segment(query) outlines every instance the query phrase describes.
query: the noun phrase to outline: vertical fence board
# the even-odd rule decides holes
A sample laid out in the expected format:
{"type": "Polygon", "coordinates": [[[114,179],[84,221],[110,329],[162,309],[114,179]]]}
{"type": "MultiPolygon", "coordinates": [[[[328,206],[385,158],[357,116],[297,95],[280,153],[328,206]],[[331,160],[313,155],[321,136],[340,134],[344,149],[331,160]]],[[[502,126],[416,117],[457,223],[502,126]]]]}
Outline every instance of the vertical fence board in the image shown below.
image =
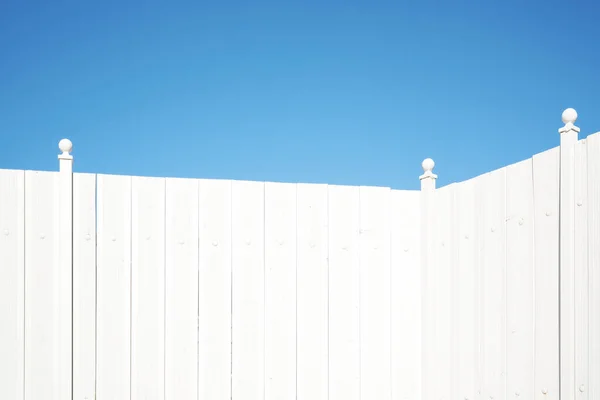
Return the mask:
{"type": "Polygon", "coordinates": [[[588,261],[588,208],[587,177],[588,173],[587,164],[587,152],[586,139],[577,142],[575,146],[575,165],[574,188],[575,192],[574,233],[574,272],[575,308],[574,312],[575,330],[575,372],[576,400],[588,400],[588,390],[584,389],[588,387],[589,359],[589,286],[588,261]]]}
{"type": "Polygon", "coordinates": [[[76,173],[73,176],[73,399],[93,399],[95,393],[96,371],[96,231],[96,175],[76,173]]]}
{"type": "Polygon", "coordinates": [[[328,194],[326,185],[298,184],[297,189],[297,396],[298,400],[328,400],[328,250],[328,194]]]}
{"type": "Polygon", "coordinates": [[[170,400],[183,399],[198,399],[198,358],[198,325],[197,321],[198,301],[198,181],[189,179],[175,179],[167,178],[166,182],[165,261],[165,399],[170,400]]]}
{"type": "Polygon", "coordinates": [[[540,400],[559,400],[559,322],[558,318],[559,302],[558,270],[559,252],[559,151],[558,147],[534,156],[532,160],[533,168],[533,176],[535,232],[533,249],[535,265],[535,338],[534,345],[535,355],[534,398],[540,400]]]}
{"type": "Polygon", "coordinates": [[[359,243],[360,247],[360,321],[361,399],[374,398],[384,400],[391,398],[391,360],[390,356],[391,350],[390,292],[391,288],[390,263],[390,188],[360,187],[359,191],[360,201],[359,243]]]}
{"type": "Polygon", "coordinates": [[[199,282],[199,336],[200,340],[199,375],[200,398],[220,400],[231,399],[231,278],[232,274],[231,255],[231,203],[232,199],[231,180],[201,180],[199,201],[200,219],[200,259],[199,282]]]}
{"type": "Polygon", "coordinates": [[[264,184],[259,182],[232,181],[232,267],[233,271],[232,300],[233,317],[232,322],[232,397],[253,400],[262,400],[264,396],[264,379],[265,375],[264,364],[264,300],[264,184]]]}
{"type": "Polygon", "coordinates": [[[393,400],[421,399],[421,291],[420,244],[420,193],[416,191],[391,190],[391,272],[391,358],[391,391],[393,400]]]}
{"type": "Polygon", "coordinates": [[[130,400],[130,316],[131,312],[130,299],[131,269],[131,177],[104,175],[97,175],[97,186],[98,229],[97,236],[97,305],[96,336],[97,378],[96,387],[98,399],[130,400]]]}
{"type": "Polygon", "coordinates": [[[505,169],[500,169],[477,178],[480,215],[479,235],[481,240],[479,244],[480,248],[481,284],[481,334],[482,384],[482,398],[502,399],[506,398],[506,366],[505,362],[506,346],[506,285],[505,276],[506,272],[505,185],[505,169]]]}
{"type": "Polygon", "coordinates": [[[534,398],[534,310],[535,306],[534,297],[534,267],[533,250],[534,240],[532,160],[530,159],[506,167],[506,293],[507,297],[506,346],[506,367],[507,397],[515,397],[534,398]]]}
{"type": "Polygon", "coordinates": [[[165,284],[165,179],[159,178],[132,177],[132,222],[131,305],[131,400],[164,399],[164,326],[165,300],[164,296],[165,284]]]}
{"type": "Polygon", "coordinates": [[[479,279],[479,270],[477,260],[478,254],[476,230],[475,178],[461,183],[455,188],[455,240],[454,245],[458,254],[458,262],[456,268],[457,278],[455,282],[456,300],[456,320],[455,324],[456,346],[456,398],[476,399],[479,388],[479,304],[478,297],[479,279]]]}
{"type": "Polygon", "coordinates": [[[432,380],[434,399],[451,398],[453,393],[453,385],[455,370],[453,363],[455,359],[453,345],[455,341],[452,322],[455,311],[455,302],[453,298],[454,261],[453,246],[454,237],[453,233],[454,211],[454,196],[456,184],[452,184],[436,190],[436,223],[435,230],[429,240],[434,240],[436,255],[431,277],[434,289],[433,293],[435,322],[434,336],[435,368],[436,373],[432,380]]]}
{"type": "Polygon", "coordinates": [[[296,399],[296,185],[284,183],[265,183],[265,372],[265,399],[270,400],[296,399]]]}
{"type": "Polygon", "coordinates": [[[60,400],[59,373],[60,358],[59,349],[59,290],[60,281],[58,261],[58,217],[59,213],[58,194],[58,173],[50,172],[26,171],[25,176],[25,294],[25,399],[32,400],[42,398],[52,400],[60,400]]]}
{"type": "Polygon", "coordinates": [[[24,348],[25,264],[25,200],[24,196],[25,172],[16,170],[0,170],[0,320],[3,321],[0,331],[0,392],[0,398],[6,399],[23,400],[24,394],[24,348]]]}
{"type": "Polygon", "coordinates": [[[600,399],[600,132],[587,137],[587,161],[588,175],[587,179],[588,189],[588,239],[589,293],[589,362],[589,399],[600,399]]]}
{"type": "Polygon", "coordinates": [[[359,274],[359,189],[355,187],[329,186],[329,303],[329,372],[330,376],[329,389],[329,400],[360,400],[360,394],[359,292],[360,287],[359,274]]]}
{"type": "Polygon", "coordinates": [[[560,221],[560,250],[559,254],[560,260],[559,288],[560,292],[559,312],[560,334],[560,383],[561,399],[571,399],[577,396],[575,377],[576,340],[575,333],[575,210],[575,149],[579,131],[571,124],[560,129],[560,221]]]}

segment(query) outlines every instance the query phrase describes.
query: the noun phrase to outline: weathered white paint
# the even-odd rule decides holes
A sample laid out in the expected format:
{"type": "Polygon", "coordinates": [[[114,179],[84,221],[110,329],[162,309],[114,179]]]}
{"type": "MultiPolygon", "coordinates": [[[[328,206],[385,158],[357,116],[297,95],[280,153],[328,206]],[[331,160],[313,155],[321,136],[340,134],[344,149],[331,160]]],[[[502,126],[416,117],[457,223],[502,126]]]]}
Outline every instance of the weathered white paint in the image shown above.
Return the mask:
{"type": "Polygon", "coordinates": [[[574,110],[566,110],[560,146],[493,172],[437,189],[432,159],[424,160],[420,191],[392,190],[388,188],[116,176],[72,173],[71,142],[61,141],[60,172],[0,170],[0,318],[6,322],[0,332],[0,398],[20,400],[73,398],[78,400],[107,399],[286,399],[359,400],[522,399],[597,399],[600,390],[600,132],[578,141],[574,110]]]}

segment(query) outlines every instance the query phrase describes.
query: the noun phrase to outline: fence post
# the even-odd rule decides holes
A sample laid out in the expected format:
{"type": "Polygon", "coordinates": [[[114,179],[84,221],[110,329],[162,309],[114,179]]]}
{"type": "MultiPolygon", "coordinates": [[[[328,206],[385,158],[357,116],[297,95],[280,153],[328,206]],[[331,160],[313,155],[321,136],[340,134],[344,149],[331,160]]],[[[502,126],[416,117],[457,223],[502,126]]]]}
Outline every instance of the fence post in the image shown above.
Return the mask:
{"type": "Polygon", "coordinates": [[[577,112],[571,108],[567,108],[562,114],[562,120],[565,125],[559,129],[560,137],[560,192],[559,247],[559,310],[560,340],[560,399],[574,399],[576,395],[575,368],[575,278],[574,274],[575,262],[575,224],[575,147],[580,129],[574,125],[577,118],[577,112]]]}
{"type": "Polygon", "coordinates": [[[437,176],[432,172],[435,164],[431,158],[427,158],[422,162],[423,174],[419,177],[421,184],[420,202],[421,208],[421,225],[420,229],[421,257],[422,334],[422,346],[421,350],[422,358],[421,391],[422,400],[432,399],[434,394],[435,365],[434,342],[434,320],[433,297],[435,289],[433,285],[434,253],[435,249],[432,235],[435,228],[435,193],[437,176]]]}
{"type": "Polygon", "coordinates": [[[59,341],[58,348],[59,360],[58,383],[60,399],[72,399],[72,356],[73,352],[72,341],[73,324],[72,305],[72,286],[73,246],[73,158],[70,154],[72,147],[71,141],[63,138],[59,143],[59,148],[63,153],[58,155],[59,163],[59,169],[58,224],[59,228],[58,245],[58,260],[59,285],[58,290],[59,302],[58,321],[59,341]]]}

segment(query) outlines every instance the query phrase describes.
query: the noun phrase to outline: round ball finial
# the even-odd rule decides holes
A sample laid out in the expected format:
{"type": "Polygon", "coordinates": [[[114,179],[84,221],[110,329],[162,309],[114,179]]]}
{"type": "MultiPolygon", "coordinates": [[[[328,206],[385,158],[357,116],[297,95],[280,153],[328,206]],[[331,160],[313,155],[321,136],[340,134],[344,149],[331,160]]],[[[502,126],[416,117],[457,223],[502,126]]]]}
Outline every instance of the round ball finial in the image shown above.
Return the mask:
{"type": "Polygon", "coordinates": [[[433,169],[435,165],[435,162],[430,158],[426,158],[422,163],[422,167],[424,172],[432,172],[433,169]]]}
{"type": "Polygon", "coordinates": [[[562,112],[562,119],[563,123],[567,124],[568,123],[574,123],[577,119],[578,115],[575,109],[571,108],[568,108],[562,112]]]}
{"type": "Polygon", "coordinates": [[[71,141],[70,140],[65,138],[65,139],[60,140],[59,144],[59,148],[63,153],[69,154],[71,151],[73,146],[71,141]]]}

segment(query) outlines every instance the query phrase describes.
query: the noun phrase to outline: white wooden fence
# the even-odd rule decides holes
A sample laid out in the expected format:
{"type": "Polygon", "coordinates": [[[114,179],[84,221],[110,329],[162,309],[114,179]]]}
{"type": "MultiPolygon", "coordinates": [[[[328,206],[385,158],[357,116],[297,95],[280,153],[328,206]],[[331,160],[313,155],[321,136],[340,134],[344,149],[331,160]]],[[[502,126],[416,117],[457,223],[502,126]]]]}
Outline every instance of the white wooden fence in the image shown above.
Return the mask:
{"type": "Polygon", "coordinates": [[[432,160],[423,161],[422,191],[392,190],[388,188],[137,177],[72,173],[71,142],[61,141],[60,172],[0,170],[0,400],[148,400],[152,399],[345,400],[600,399],[600,132],[579,141],[575,110],[564,111],[559,147],[467,181],[436,189],[432,160]]]}

